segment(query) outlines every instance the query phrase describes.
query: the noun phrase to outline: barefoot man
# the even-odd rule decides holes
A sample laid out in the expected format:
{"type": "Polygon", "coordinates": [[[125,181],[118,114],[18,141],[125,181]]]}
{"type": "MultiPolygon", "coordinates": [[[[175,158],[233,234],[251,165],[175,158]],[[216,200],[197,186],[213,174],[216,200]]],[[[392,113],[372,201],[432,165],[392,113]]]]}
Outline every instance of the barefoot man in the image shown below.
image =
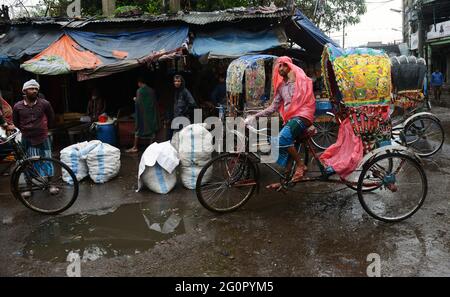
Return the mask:
{"type": "MultiPolygon", "coordinates": [[[[279,137],[279,147],[280,151],[277,163],[289,170],[288,160],[288,156],[295,160],[297,165],[296,170],[292,178],[292,182],[299,182],[303,177],[307,168],[303,162],[294,145],[295,139],[302,135],[305,131],[314,122],[315,104],[315,99],[313,89],[312,80],[308,78],[302,69],[292,63],[291,58],[285,56],[277,58],[273,72],[273,82],[274,98],[273,103],[269,107],[253,116],[248,117],[245,121],[247,125],[252,122],[256,117],[268,116],[278,110],[283,120],[283,127],[280,132],[279,137]]],[[[281,185],[278,183],[267,186],[270,189],[278,189],[281,185]]]]}

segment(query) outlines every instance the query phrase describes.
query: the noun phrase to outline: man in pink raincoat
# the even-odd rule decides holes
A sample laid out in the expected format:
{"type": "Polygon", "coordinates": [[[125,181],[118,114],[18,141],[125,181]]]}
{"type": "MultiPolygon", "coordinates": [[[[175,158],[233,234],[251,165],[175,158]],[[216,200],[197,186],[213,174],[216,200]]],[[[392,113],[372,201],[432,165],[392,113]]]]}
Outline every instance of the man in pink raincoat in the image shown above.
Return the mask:
{"type": "MultiPolygon", "coordinates": [[[[316,104],[313,89],[312,80],[306,75],[302,69],[295,65],[289,57],[283,56],[276,60],[273,72],[273,82],[274,98],[273,103],[269,107],[253,116],[248,117],[245,121],[247,125],[252,122],[255,117],[267,116],[277,111],[279,112],[283,120],[283,127],[279,134],[279,143],[280,153],[277,162],[280,165],[286,167],[289,171],[288,160],[289,156],[296,161],[297,167],[292,179],[293,182],[297,182],[302,179],[307,169],[296,149],[294,146],[295,139],[302,135],[309,126],[313,124],[316,104]]],[[[278,183],[266,186],[270,189],[278,189],[281,185],[278,183]]]]}

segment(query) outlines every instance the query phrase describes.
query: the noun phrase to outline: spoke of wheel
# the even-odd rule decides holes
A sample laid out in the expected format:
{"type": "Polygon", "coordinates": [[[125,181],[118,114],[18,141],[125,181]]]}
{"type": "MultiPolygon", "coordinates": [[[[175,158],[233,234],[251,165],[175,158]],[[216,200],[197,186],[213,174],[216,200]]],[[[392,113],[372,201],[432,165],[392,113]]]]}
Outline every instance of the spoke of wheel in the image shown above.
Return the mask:
{"type": "Polygon", "coordinates": [[[435,131],[437,132],[430,132],[430,134],[422,135],[425,136],[427,138],[431,138],[432,136],[436,136],[440,135],[439,136],[443,134],[439,131],[435,131]]]}
{"type": "Polygon", "coordinates": [[[222,181],[220,182],[215,182],[213,183],[209,182],[202,185],[201,184],[202,189],[206,187],[211,187],[217,185],[222,185],[226,183],[222,181]]]}
{"type": "Polygon", "coordinates": [[[414,126],[414,127],[420,134],[424,134],[434,123],[435,122],[429,121],[429,123],[425,128],[424,121],[421,121],[422,127],[418,128],[416,127],[418,126],[414,126]]]}
{"type": "Polygon", "coordinates": [[[215,193],[219,190],[225,186],[226,186],[226,183],[224,182],[219,186],[215,188],[206,189],[205,190],[203,185],[202,187],[202,191],[206,192],[208,193],[212,191],[216,191],[215,193]]]}
{"type": "Polygon", "coordinates": [[[214,202],[219,200],[219,199],[223,194],[227,188],[228,187],[224,187],[221,189],[220,188],[217,190],[221,190],[221,191],[219,195],[213,195],[213,200],[209,199],[211,198],[205,199],[209,201],[210,201],[214,203],[214,202]]]}
{"type": "Polygon", "coordinates": [[[405,163],[406,162],[405,159],[401,159],[401,161],[399,165],[398,164],[398,168],[394,171],[395,176],[396,175],[401,171],[399,170],[402,170],[405,163]]]}

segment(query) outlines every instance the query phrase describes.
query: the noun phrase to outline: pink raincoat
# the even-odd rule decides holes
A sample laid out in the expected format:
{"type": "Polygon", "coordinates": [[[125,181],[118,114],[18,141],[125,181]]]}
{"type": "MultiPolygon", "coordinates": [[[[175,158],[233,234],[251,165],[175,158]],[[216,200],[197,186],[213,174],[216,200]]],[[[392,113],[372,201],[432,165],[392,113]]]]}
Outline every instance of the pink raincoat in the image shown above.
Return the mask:
{"type": "Polygon", "coordinates": [[[308,119],[312,124],[314,121],[314,115],[316,106],[315,97],[314,97],[312,80],[308,77],[306,75],[302,69],[292,63],[291,57],[283,56],[277,59],[273,71],[273,86],[274,94],[277,94],[278,89],[283,81],[283,77],[278,72],[279,65],[283,63],[287,64],[291,71],[295,76],[295,90],[288,110],[284,110],[284,105],[280,104],[279,111],[284,123],[285,123],[292,118],[298,116],[308,119]]]}

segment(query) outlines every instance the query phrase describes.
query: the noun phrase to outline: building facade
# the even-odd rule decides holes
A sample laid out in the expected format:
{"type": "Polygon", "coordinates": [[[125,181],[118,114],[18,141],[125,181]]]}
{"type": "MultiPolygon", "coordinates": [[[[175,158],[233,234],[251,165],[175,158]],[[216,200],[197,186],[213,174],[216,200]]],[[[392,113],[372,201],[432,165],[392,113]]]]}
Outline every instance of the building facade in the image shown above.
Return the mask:
{"type": "Polygon", "coordinates": [[[403,35],[404,41],[408,44],[410,53],[425,58],[427,61],[429,73],[437,69],[444,74],[447,85],[450,85],[450,0],[403,0],[403,35]]]}

